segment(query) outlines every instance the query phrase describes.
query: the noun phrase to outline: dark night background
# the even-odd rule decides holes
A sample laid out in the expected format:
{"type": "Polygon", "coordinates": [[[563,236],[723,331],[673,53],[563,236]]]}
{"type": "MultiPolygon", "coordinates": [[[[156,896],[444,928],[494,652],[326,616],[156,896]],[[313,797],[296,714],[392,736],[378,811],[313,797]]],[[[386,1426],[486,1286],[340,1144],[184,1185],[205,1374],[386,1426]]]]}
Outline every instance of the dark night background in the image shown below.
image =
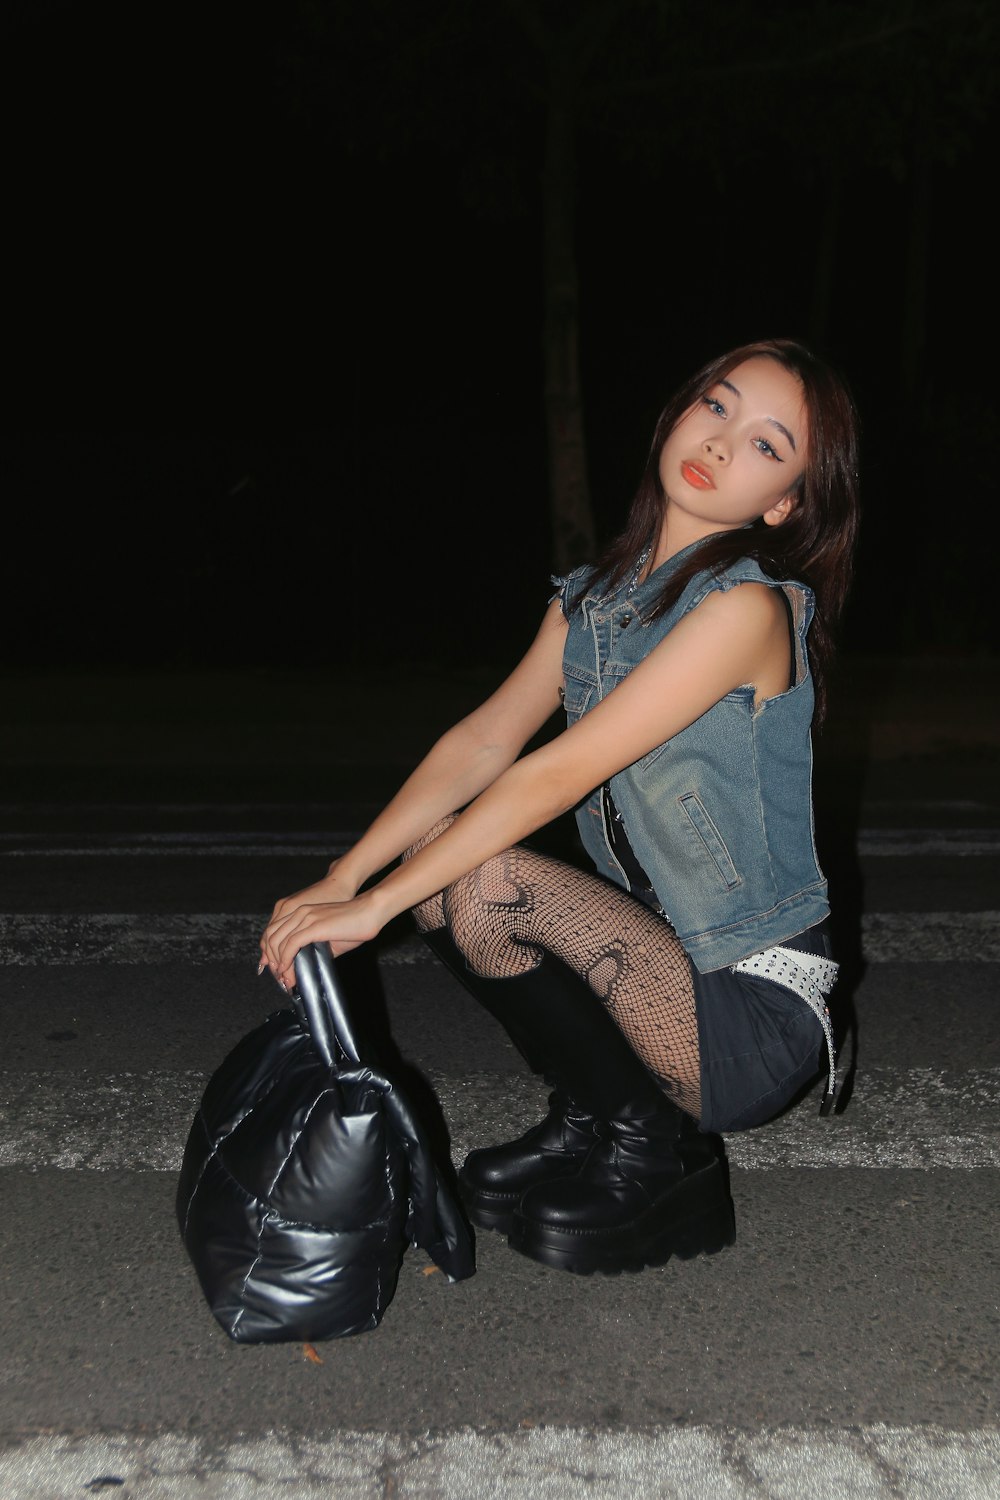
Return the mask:
{"type": "Polygon", "coordinates": [[[846,370],[864,421],[864,543],[844,644],[850,652],[995,653],[997,395],[993,372],[996,25],[992,5],[906,0],[768,7],[589,0],[241,5],[90,7],[38,0],[6,8],[2,29],[6,124],[4,489],[6,671],[239,668],[510,667],[542,613],[552,569],[543,391],[542,141],[556,79],[576,122],[580,362],[591,493],[602,540],[623,516],[664,397],[697,363],[748,337],[801,336],[846,370]]]}

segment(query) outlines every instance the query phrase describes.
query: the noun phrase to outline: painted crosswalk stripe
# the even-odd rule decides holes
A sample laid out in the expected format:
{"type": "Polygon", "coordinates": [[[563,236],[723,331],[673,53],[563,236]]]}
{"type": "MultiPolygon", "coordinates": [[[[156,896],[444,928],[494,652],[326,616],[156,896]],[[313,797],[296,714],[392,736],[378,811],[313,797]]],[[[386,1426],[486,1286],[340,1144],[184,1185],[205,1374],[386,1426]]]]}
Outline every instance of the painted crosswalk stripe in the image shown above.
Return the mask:
{"type": "MultiPolygon", "coordinates": [[[[358,828],[320,828],[292,832],[269,830],[171,830],[94,834],[74,833],[0,832],[0,858],[237,858],[281,858],[332,857],[342,853],[361,835],[358,828]]],[[[1000,828],[870,828],[859,829],[855,846],[861,858],[902,857],[1000,857],[1000,828]]]]}
{"type": "MultiPolygon", "coordinates": [[[[735,1134],[727,1138],[729,1162],[739,1169],[971,1169],[1000,1166],[1000,1069],[891,1068],[871,1066],[860,1072],[848,1111],[832,1120],[821,1120],[809,1100],[763,1129],[735,1134]]],[[[209,1071],[222,1057],[208,1059],[206,1071],[167,1070],[117,1073],[25,1071],[0,1073],[0,1166],[104,1171],[135,1170],[176,1171],[209,1071]]],[[[515,1136],[545,1112],[546,1088],[529,1073],[482,1071],[457,1077],[430,1067],[425,1070],[447,1120],[456,1166],[471,1149],[515,1136]]]]}
{"type": "Polygon", "coordinates": [[[241,842],[206,842],[193,839],[164,841],[161,845],[149,840],[141,843],[96,845],[71,844],[47,846],[30,846],[0,849],[0,857],[9,859],[51,857],[63,859],[126,858],[154,857],[158,859],[183,858],[308,858],[329,860],[345,853],[357,837],[340,834],[323,840],[276,844],[259,840],[253,843],[241,842]]]}
{"type": "Polygon", "coordinates": [[[1000,828],[940,829],[914,828],[861,828],[858,833],[856,847],[860,857],[981,857],[1000,856],[1000,828]]]}
{"type": "MultiPolygon", "coordinates": [[[[233,913],[136,914],[130,913],[0,913],[0,966],[187,963],[251,963],[268,913],[257,914],[233,913]]],[[[864,956],[870,962],[1000,962],[1000,911],[940,912],[874,912],[863,915],[861,933],[864,956]]],[[[413,935],[392,939],[380,948],[379,961],[390,966],[436,962],[424,944],[413,935]]]]}
{"type": "Polygon", "coordinates": [[[357,830],[328,829],[317,832],[275,833],[262,830],[247,832],[204,831],[152,832],[90,836],[63,833],[55,835],[0,833],[0,858],[168,858],[331,857],[343,852],[360,836],[357,830]]]}
{"type": "Polygon", "coordinates": [[[956,1431],[932,1425],[870,1424],[842,1430],[804,1427],[749,1431],[731,1427],[654,1427],[647,1429],[529,1427],[483,1433],[471,1428],[411,1435],[389,1432],[339,1431],[323,1439],[275,1433],[229,1442],[182,1433],[142,1434],[45,1435],[29,1438],[0,1454],[0,1492],[24,1500],[64,1500],[70,1495],[123,1493],[136,1500],[181,1500],[196,1493],[201,1500],[293,1500],[334,1495],[369,1500],[486,1495],[502,1500],[559,1500],[584,1495],[590,1500],[618,1500],[626,1494],[638,1500],[756,1500],[765,1495],[782,1500],[844,1500],[845,1495],[890,1500],[995,1500],[1000,1491],[1000,1434],[993,1428],[956,1431]]]}

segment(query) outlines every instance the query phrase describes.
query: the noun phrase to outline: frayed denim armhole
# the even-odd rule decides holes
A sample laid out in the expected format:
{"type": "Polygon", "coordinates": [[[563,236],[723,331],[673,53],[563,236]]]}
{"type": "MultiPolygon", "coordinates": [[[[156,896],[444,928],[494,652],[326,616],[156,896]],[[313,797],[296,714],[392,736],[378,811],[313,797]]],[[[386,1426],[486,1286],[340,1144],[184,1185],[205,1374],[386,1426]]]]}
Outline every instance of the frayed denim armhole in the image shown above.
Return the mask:
{"type": "Polygon", "coordinates": [[[585,565],[574,570],[567,576],[551,575],[550,580],[555,590],[546,603],[550,605],[555,599],[559,599],[564,618],[568,619],[585,591],[591,569],[585,565]],[[574,598],[574,584],[580,586],[574,598]]]}
{"type": "Polygon", "coordinates": [[[550,581],[556,591],[548,597],[547,605],[551,605],[554,600],[559,599],[561,608],[564,618],[568,616],[566,595],[569,584],[569,578],[551,574],[550,581]]]}

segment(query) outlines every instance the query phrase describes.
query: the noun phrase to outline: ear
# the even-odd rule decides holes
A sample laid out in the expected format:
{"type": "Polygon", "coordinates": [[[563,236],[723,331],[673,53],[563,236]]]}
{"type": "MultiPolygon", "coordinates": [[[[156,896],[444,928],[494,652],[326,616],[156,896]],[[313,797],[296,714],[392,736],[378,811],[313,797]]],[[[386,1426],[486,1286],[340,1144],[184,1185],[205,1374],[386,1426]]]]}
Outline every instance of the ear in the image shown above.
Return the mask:
{"type": "Polygon", "coordinates": [[[766,525],[777,526],[783,523],[797,506],[799,498],[791,492],[781,498],[773,507],[763,514],[762,518],[766,525]]]}

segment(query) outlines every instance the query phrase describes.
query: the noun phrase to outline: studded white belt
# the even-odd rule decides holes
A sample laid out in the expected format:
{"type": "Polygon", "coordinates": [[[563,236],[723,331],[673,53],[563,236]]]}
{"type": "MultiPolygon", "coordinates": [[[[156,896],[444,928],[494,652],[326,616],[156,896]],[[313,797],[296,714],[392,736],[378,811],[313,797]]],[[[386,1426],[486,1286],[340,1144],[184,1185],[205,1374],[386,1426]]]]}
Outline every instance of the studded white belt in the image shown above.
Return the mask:
{"type": "Polygon", "coordinates": [[[732,966],[732,971],[766,979],[796,994],[810,1007],[823,1029],[826,1041],[829,1063],[828,1085],[820,1109],[821,1114],[830,1114],[837,1088],[836,1058],[831,1019],[825,998],[832,990],[839,968],[838,963],[821,956],[777,945],[752,955],[732,966]]]}

